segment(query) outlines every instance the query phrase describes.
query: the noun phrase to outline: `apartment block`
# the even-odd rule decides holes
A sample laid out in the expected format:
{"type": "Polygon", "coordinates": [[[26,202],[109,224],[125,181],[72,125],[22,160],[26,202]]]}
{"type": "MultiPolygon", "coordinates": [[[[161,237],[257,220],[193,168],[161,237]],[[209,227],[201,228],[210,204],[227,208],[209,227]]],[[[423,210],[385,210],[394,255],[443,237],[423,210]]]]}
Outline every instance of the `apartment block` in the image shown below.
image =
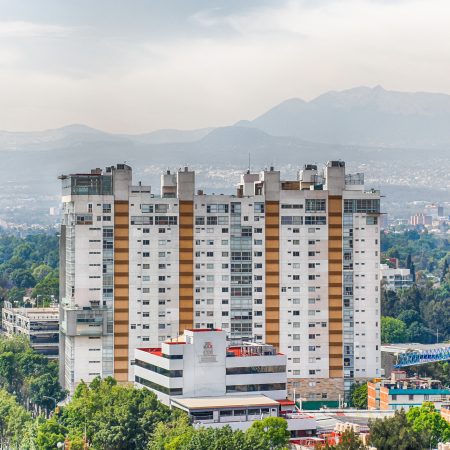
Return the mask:
{"type": "Polygon", "coordinates": [[[57,359],[59,346],[59,311],[57,307],[37,308],[15,308],[7,303],[2,309],[2,327],[6,336],[22,335],[26,337],[30,342],[31,347],[37,352],[51,359],[57,359]]]}
{"type": "Polygon", "coordinates": [[[344,161],[330,161],[321,170],[315,165],[305,165],[295,180],[283,180],[274,168],[257,173],[244,172],[233,195],[211,195],[195,188],[195,172],[187,169],[162,174],[160,192],[153,193],[151,187],[132,183],[132,168],[123,164],[88,173],[62,176],[63,192],[63,213],[61,231],[61,382],[71,391],[80,380],[90,381],[96,376],[113,376],[121,382],[134,381],[134,349],[144,347],[160,347],[162,342],[180,335],[187,329],[219,328],[226,331],[230,344],[238,344],[243,340],[272,345],[287,356],[288,389],[307,399],[337,399],[354,381],[380,376],[379,191],[364,189],[364,174],[346,174],[344,161]]]}
{"type": "Polygon", "coordinates": [[[391,267],[387,264],[380,264],[380,279],[382,282],[382,287],[386,290],[391,290],[395,291],[400,289],[404,289],[413,286],[413,278],[410,269],[405,268],[391,267]]]}

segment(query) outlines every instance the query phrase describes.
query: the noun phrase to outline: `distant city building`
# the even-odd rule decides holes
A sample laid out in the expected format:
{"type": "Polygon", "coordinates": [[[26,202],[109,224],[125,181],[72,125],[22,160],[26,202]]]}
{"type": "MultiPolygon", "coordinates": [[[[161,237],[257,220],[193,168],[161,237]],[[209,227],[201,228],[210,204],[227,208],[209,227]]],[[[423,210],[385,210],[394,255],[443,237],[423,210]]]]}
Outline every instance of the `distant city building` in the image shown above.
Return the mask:
{"type": "Polygon", "coordinates": [[[410,225],[417,226],[421,225],[424,226],[428,225],[432,225],[432,216],[419,213],[412,216],[411,216],[409,221],[410,225]]]}
{"type": "Polygon", "coordinates": [[[387,264],[380,264],[380,278],[382,285],[385,290],[394,290],[403,289],[412,286],[413,282],[413,279],[409,269],[403,268],[392,268],[387,264]]]}
{"type": "Polygon", "coordinates": [[[187,331],[175,341],[164,342],[160,348],[140,348],[135,350],[134,365],[135,381],[138,386],[146,387],[154,391],[163,403],[170,405],[173,397],[206,397],[242,394],[263,394],[275,400],[285,400],[287,380],[286,365],[286,356],[277,352],[273,346],[259,343],[245,343],[239,346],[227,346],[225,330],[193,329],[187,331]]]}
{"type": "Polygon", "coordinates": [[[424,214],[428,216],[431,216],[433,220],[436,219],[445,217],[444,216],[444,207],[440,205],[436,204],[429,204],[431,205],[426,205],[424,209],[424,214]]]}
{"type": "Polygon", "coordinates": [[[64,387],[72,392],[81,379],[89,382],[96,376],[113,376],[121,383],[135,380],[134,349],[145,347],[159,348],[165,342],[189,329],[221,328],[232,344],[248,341],[269,344],[287,356],[287,389],[309,400],[342,398],[356,380],[363,380],[380,375],[380,286],[379,272],[380,240],[380,195],[378,191],[365,189],[363,174],[347,174],[343,161],[329,161],[321,171],[316,165],[306,165],[295,180],[281,180],[279,171],[273,168],[257,173],[244,172],[234,195],[207,195],[195,188],[195,173],[187,168],[162,174],[160,194],[153,193],[150,187],[132,183],[132,169],[124,164],[79,174],[61,176],[63,210],[61,232],[61,317],[60,378],[64,387]]]}
{"type": "Polygon", "coordinates": [[[6,336],[23,335],[28,339],[33,349],[42,354],[50,358],[57,358],[59,345],[59,307],[39,308],[21,308],[3,307],[2,312],[2,327],[6,336]]]}
{"type": "Polygon", "coordinates": [[[429,378],[422,378],[416,377],[412,378],[408,378],[405,371],[397,370],[391,372],[391,378],[368,382],[368,409],[393,410],[398,410],[403,409],[407,411],[410,407],[420,406],[425,402],[433,402],[438,410],[443,404],[450,401],[450,389],[444,387],[440,381],[429,378]]]}

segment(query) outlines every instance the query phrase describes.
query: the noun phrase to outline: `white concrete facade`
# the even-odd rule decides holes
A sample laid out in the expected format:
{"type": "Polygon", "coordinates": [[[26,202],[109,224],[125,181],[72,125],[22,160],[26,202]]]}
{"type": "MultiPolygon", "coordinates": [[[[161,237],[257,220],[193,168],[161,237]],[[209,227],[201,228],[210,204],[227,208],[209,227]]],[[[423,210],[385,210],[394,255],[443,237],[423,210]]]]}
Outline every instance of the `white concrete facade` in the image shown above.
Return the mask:
{"type": "Polygon", "coordinates": [[[162,175],[161,195],[152,193],[150,186],[132,185],[131,168],[121,165],[86,175],[64,176],[62,244],[62,309],[73,314],[62,314],[63,354],[61,378],[70,391],[80,380],[91,381],[95,376],[120,375],[114,367],[118,358],[126,359],[127,368],[121,366],[120,376],[134,382],[134,349],[141,347],[160,347],[163,342],[182,333],[185,328],[221,328],[233,344],[245,339],[273,344],[286,355],[289,389],[306,398],[337,398],[344,385],[348,389],[354,379],[380,376],[380,355],[379,192],[365,190],[362,174],[348,175],[342,162],[329,162],[322,173],[316,166],[305,166],[296,181],[281,181],[279,172],[271,169],[260,173],[243,173],[235,195],[207,195],[195,191],[195,173],[187,169],[162,175]],[[116,249],[124,246],[124,238],[127,242],[127,285],[117,282],[116,249]],[[127,238],[118,237],[121,231],[115,208],[116,201],[126,202],[128,210],[127,238]],[[80,189],[77,184],[81,178],[102,178],[103,188],[80,189]],[[187,255],[179,250],[186,239],[192,239],[188,253],[192,268],[187,274],[179,262],[187,255]],[[181,211],[183,203],[192,202],[192,223],[181,211]],[[330,244],[340,249],[341,268],[336,269],[336,249],[330,258],[330,244]],[[114,306],[117,298],[128,306],[119,310],[114,306]],[[192,238],[180,237],[191,226],[192,238]],[[92,221],[82,221],[85,213],[92,221]],[[339,212],[334,210],[336,202],[340,205],[339,212]],[[73,328],[66,330],[71,319],[73,328]],[[330,379],[336,391],[327,384],[330,379]]]}
{"type": "Polygon", "coordinates": [[[135,350],[134,369],[136,386],[149,388],[156,393],[161,401],[169,405],[171,398],[186,397],[214,397],[253,394],[263,394],[275,400],[286,398],[286,356],[278,353],[272,346],[250,343],[239,346],[227,346],[226,332],[218,329],[189,329],[176,341],[163,342],[160,348],[139,348],[135,350]]]}
{"type": "Polygon", "coordinates": [[[392,268],[387,264],[380,264],[380,278],[382,283],[385,290],[393,290],[393,291],[410,287],[413,283],[412,276],[409,269],[405,268],[392,268]]]}

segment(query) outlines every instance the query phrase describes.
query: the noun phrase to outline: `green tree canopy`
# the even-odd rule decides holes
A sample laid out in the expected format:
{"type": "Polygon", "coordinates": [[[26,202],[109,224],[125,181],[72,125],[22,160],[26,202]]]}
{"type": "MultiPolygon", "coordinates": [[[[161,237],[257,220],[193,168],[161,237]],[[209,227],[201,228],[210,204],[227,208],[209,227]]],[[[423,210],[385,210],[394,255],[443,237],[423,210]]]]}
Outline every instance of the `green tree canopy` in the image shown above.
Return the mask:
{"type": "Polygon", "coordinates": [[[283,418],[275,417],[267,417],[262,420],[254,422],[247,432],[247,438],[253,444],[255,449],[282,449],[286,447],[289,441],[290,434],[287,429],[287,422],[283,418]]]}
{"type": "Polygon", "coordinates": [[[421,433],[427,432],[426,433],[430,434],[430,441],[435,447],[438,442],[450,442],[450,425],[440,414],[435,408],[434,404],[430,402],[424,402],[421,407],[412,407],[407,413],[407,421],[411,424],[414,431],[421,433]]]}
{"type": "Polygon", "coordinates": [[[381,322],[381,339],[382,343],[399,343],[406,342],[407,338],[407,328],[404,322],[398,319],[390,317],[382,317],[381,322]]]}
{"type": "Polygon", "coordinates": [[[415,430],[411,424],[407,419],[405,412],[403,411],[396,411],[394,416],[388,418],[369,421],[370,437],[370,444],[375,447],[381,450],[422,450],[429,447],[430,439],[428,432],[415,430]]]}
{"type": "Polygon", "coordinates": [[[368,395],[368,388],[367,383],[360,384],[355,383],[351,386],[350,393],[350,400],[351,406],[361,409],[367,409],[368,395]]]}

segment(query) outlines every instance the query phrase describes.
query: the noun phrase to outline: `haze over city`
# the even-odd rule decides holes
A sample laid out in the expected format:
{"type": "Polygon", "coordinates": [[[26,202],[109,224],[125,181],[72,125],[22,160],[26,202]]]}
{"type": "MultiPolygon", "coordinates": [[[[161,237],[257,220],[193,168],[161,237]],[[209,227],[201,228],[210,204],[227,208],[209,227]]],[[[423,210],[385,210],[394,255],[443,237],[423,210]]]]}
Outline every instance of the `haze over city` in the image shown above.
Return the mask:
{"type": "Polygon", "coordinates": [[[286,99],[298,97],[309,100],[327,91],[354,87],[380,85],[389,90],[450,93],[450,29],[448,25],[450,6],[446,0],[403,0],[387,1],[368,0],[228,1],[206,0],[162,2],[134,1],[130,3],[103,0],[70,2],[21,0],[12,2],[4,0],[0,3],[0,94],[2,101],[0,129],[12,131],[31,131],[56,128],[75,123],[80,123],[113,133],[141,133],[163,128],[187,129],[230,125],[241,119],[251,119],[286,99]]]}

